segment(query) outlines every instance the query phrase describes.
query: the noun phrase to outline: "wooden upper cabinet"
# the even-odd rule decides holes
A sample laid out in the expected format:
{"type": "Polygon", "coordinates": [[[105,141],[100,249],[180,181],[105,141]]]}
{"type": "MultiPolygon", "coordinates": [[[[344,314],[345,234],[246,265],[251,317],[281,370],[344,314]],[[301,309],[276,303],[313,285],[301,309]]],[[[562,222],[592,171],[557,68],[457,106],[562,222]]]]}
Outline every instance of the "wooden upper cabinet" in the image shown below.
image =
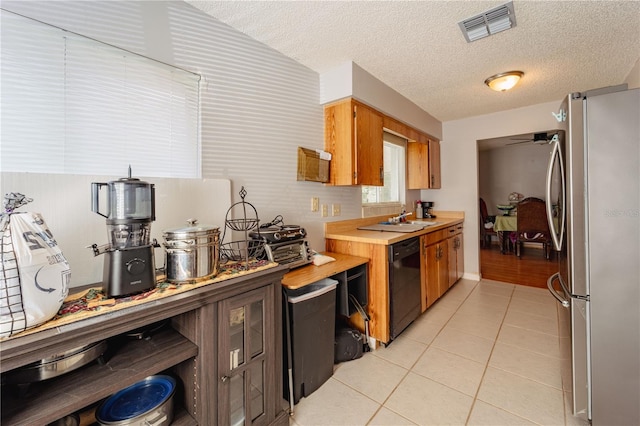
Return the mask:
{"type": "Polygon", "coordinates": [[[388,130],[397,135],[401,135],[408,138],[409,131],[408,126],[401,122],[391,117],[385,116],[383,118],[383,127],[388,130]]]}
{"type": "Polygon", "coordinates": [[[407,185],[408,189],[437,189],[441,187],[440,166],[440,148],[439,141],[429,138],[427,143],[417,142],[409,142],[407,146],[407,168],[408,172],[407,185]]]}
{"type": "Polygon", "coordinates": [[[325,151],[332,153],[329,184],[336,185],[366,185],[383,186],[383,116],[375,110],[352,99],[325,106],[325,151]]]}
{"type": "Polygon", "coordinates": [[[432,139],[429,139],[429,180],[429,188],[433,189],[437,189],[441,188],[441,174],[440,151],[440,141],[432,139]]]}
{"type": "Polygon", "coordinates": [[[430,177],[429,172],[429,145],[421,142],[408,142],[407,147],[407,189],[424,189],[429,188],[430,177]]]}
{"type": "Polygon", "coordinates": [[[440,148],[439,141],[393,118],[385,115],[353,99],[348,99],[325,106],[325,151],[332,153],[328,184],[333,185],[363,185],[382,186],[384,182],[383,157],[383,139],[384,129],[408,139],[407,151],[408,189],[436,189],[441,187],[440,168],[440,148]]]}

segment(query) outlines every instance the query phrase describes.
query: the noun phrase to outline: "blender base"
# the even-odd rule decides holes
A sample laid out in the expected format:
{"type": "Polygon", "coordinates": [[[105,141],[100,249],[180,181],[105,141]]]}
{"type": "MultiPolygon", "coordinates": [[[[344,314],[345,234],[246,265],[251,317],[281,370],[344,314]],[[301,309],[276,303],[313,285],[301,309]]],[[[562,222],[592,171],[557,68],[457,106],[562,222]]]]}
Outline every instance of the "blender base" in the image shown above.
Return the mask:
{"type": "Polygon", "coordinates": [[[105,254],[103,276],[103,289],[108,297],[113,297],[124,296],[142,292],[152,289],[156,286],[155,270],[154,249],[153,245],[148,245],[125,249],[118,249],[106,252],[105,254]]]}

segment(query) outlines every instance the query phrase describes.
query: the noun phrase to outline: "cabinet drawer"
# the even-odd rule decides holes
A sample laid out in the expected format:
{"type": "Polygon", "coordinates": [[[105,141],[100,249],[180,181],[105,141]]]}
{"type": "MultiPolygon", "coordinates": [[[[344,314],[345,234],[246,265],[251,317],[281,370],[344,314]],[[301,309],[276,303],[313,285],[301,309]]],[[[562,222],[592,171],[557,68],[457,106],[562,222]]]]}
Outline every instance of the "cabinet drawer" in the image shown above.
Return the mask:
{"type": "Polygon", "coordinates": [[[445,236],[445,238],[448,238],[458,234],[462,233],[462,224],[457,224],[459,225],[453,225],[448,227],[444,230],[445,236]]]}
{"type": "Polygon", "coordinates": [[[464,224],[460,223],[453,226],[455,229],[454,235],[461,234],[463,231],[463,225],[464,224]]]}
{"type": "Polygon", "coordinates": [[[424,245],[430,245],[438,242],[448,237],[449,233],[447,232],[447,228],[441,230],[428,233],[424,235],[424,245]]]}

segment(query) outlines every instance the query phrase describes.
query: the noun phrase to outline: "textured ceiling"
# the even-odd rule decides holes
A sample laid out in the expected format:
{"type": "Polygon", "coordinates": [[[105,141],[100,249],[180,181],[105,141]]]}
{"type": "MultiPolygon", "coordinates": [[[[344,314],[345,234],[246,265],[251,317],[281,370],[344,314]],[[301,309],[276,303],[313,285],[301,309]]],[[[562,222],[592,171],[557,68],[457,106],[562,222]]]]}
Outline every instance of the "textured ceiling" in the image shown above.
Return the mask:
{"type": "Polygon", "coordinates": [[[327,71],[347,61],[352,61],[441,121],[447,121],[562,99],[568,93],[622,83],[640,56],[640,1],[513,1],[517,23],[514,28],[471,43],[466,42],[457,23],[501,4],[507,1],[204,1],[185,0],[194,6],[319,73],[327,71]],[[518,86],[509,92],[494,92],[484,85],[484,80],[491,75],[510,70],[520,70],[526,73],[518,86]]]}

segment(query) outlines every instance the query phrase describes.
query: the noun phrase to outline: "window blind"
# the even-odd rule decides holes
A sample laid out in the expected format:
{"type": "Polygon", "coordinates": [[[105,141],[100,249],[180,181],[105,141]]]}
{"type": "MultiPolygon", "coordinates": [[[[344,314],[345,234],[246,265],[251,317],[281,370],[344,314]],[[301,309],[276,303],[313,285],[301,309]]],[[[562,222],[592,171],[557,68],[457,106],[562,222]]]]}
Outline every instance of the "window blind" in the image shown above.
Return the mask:
{"type": "Polygon", "coordinates": [[[0,11],[2,22],[2,60],[1,64],[2,124],[0,147],[0,166],[2,171],[17,172],[123,175],[130,164],[136,176],[200,177],[199,104],[199,75],[5,11],[0,11]]]}

